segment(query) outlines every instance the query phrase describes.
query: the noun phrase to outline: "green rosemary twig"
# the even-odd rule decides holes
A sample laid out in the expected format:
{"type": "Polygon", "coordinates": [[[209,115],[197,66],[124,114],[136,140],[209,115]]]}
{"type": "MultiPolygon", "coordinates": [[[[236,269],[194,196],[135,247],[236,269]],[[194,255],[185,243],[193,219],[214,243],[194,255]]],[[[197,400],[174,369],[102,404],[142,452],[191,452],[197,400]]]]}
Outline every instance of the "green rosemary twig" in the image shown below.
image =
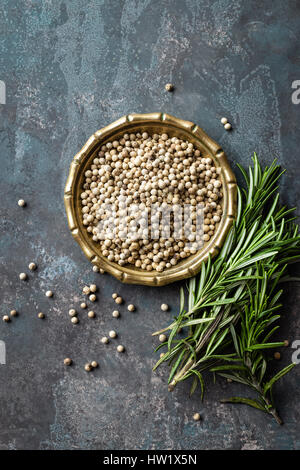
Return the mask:
{"type": "Polygon", "coordinates": [[[154,369],[167,360],[171,366],[169,378],[169,389],[172,390],[178,382],[194,377],[192,388],[194,392],[199,380],[203,392],[204,385],[202,371],[209,368],[217,361],[234,361],[238,367],[240,358],[236,357],[236,351],[224,352],[232,342],[232,328],[242,322],[252,298],[259,296],[259,306],[263,299],[263,293],[260,287],[262,282],[267,282],[267,290],[270,282],[279,282],[287,279],[287,265],[300,259],[300,239],[297,226],[293,222],[292,210],[278,205],[277,181],[283,173],[275,162],[263,171],[255,154],[253,156],[253,167],[249,167],[248,173],[240,167],[246,186],[238,189],[238,207],[237,218],[227,237],[220,254],[213,260],[209,259],[197,277],[189,280],[187,309],[185,306],[185,296],[183,288],[180,293],[180,313],[168,327],[153,334],[170,330],[166,353],[155,365],[154,369]],[[178,331],[184,328],[185,338],[178,337],[178,331]]]}
{"type": "Polygon", "coordinates": [[[277,312],[282,306],[278,302],[283,290],[275,290],[281,275],[280,271],[274,279],[273,272],[272,268],[267,271],[261,272],[261,279],[258,280],[255,295],[250,291],[250,304],[245,306],[243,311],[240,316],[241,320],[237,329],[232,323],[230,327],[235,353],[228,362],[210,368],[210,372],[216,372],[226,378],[250,386],[258,395],[258,399],[254,400],[250,398],[234,397],[222,400],[223,403],[240,403],[249,405],[273,415],[278,423],[283,424],[273,404],[272,389],[274,383],[293,368],[296,364],[291,364],[284,368],[271,379],[266,382],[265,377],[267,366],[267,361],[264,353],[266,349],[284,346],[283,342],[270,343],[269,339],[279,326],[272,327],[274,323],[281,317],[277,312]]]}

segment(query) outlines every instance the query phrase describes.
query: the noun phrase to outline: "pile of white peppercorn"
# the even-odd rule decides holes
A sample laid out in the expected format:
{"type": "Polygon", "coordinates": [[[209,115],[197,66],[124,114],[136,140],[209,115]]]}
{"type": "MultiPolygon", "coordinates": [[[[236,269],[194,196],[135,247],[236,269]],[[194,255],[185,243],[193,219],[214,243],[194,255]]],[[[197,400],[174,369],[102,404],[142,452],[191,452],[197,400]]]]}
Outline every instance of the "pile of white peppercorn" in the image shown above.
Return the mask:
{"type": "Polygon", "coordinates": [[[213,235],[222,215],[222,184],[220,180],[220,168],[216,168],[212,159],[204,155],[190,142],[163,134],[154,134],[149,136],[147,132],[132,134],[124,134],[121,139],[109,142],[102,146],[97,157],[86,172],[81,197],[83,223],[93,240],[100,244],[102,255],[109,260],[123,266],[130,264],[143,270],[160,272],[175,265],[181,260],[197,252],[204,242],[208,242],[213,235]],[[153,207],[172,207],[175,212],[188,205],[190,212],[189,220],[185,221],[183,237],[179,239],[172,236],[178,227],[178,221],[173,214],[170,218],[170,228],[166,228],[159,220],[153,221],[153,207]],[[196,223],[200,210],[203,215],[203,223],[200,228],[196,223]],[[114,211],[110,213],[106,207],[113,207],[114,211]],[[127,210],[131,206],[135,209],[131,212],[127,210]]]}

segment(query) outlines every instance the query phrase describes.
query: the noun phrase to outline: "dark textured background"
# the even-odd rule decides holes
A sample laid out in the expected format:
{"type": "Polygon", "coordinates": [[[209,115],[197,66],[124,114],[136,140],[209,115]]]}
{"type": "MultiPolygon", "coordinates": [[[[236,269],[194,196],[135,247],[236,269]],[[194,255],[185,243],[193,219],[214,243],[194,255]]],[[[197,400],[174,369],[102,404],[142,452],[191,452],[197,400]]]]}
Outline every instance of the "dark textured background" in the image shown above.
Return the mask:
{"type": "MultiPolygon", "coordinates": [[[[288,170],[282,183],[283,198],[286,203],[299,205],[299,119],[300,107],[291,103],[291,82],[300,78],[300,1],[164,0],[0,0],[0,77],[7,85],[7,104],[0,106],[1,239],[0,244],[1,281],[1,316],[15,306],[22,314],[10,324],[0,323],[0,337],[7,345],[7,365],[0,365],[0,449],[213,449],[300,449],[299,402],[300,365],[276,387],[276,400],[285,424],[283,428],[258,411],[241,406],[219,405],[219,399],[241,389],[218,379],[216,386],[209,382],[205,402],[201,403],[198,393],[188,400],[189,383],[184,383],[171,394],[166,391],[167,370],[151,373],[154,362],[152,331],[167,324],[178,305],[178,284],[157,289],[122,285],[110,276],[95,274],[68,230],[63,203],[63,188],[71,159],[94,131],[127,113],[161,111],[196,122],[223,146],[234,168],[237,161],[247,165],[254,150],[268,164],[276,156],[288,170]],[[88,320],[83,312],[79,326],[71,325],[67,312],[70,306],[79,306],[82,284],[94,281],[100,289],[96,321],[88,320]],[[122,318],[111,319],[113,290],[139,307],[134,314],[121,307],[122,318]],[[105,348],[98,339],[113,326],[127,350],[125,355],[116,354],[114,340],[105,348]],[[38,269],[25,284],[17,278],[30,261],[37,261],[38,269]],[[99,360],[100,368],[90,375],[83,370],[84,362],[92,359],[99,360]],[[224,115],[229,118],[235,130],[225,132],[218,119],[224,115]],[[159,311],[162,300],[173,306],[170,314],[159,311]],[[172,94],[163,91],[166,82],[175,83],[176,91],[172,94]],[[74,368],[63,367],[63,358],[73,357],[74,368]],[[29,203],[25,210],[16,205],[20,196],[29,203]],[[43,293],[47,288],[55,292],[54,299],[47,299],[43,293]],[[37,320],[36,313],[42,310],[48,315],[45,321],[37,320]],[[203,422],[194,423],[191,416],[198,410],[203,422]]],[[[298,313],[299,287],[288,287],[281,335],[292,341],[300,337],[298,313]]],[[[280,366],[290,361],[293,349],[286,348],[280,366]]]]}

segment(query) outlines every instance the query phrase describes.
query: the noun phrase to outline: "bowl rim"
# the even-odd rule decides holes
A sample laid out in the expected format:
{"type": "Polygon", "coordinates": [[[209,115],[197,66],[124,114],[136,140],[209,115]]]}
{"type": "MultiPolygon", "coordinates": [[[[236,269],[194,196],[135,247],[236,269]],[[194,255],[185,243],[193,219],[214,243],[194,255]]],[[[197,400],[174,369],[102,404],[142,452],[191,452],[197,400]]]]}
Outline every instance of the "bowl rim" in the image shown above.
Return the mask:
{"type": "Polygon", "coordinates": [[[132,114],[126,115],[95,132],[88,140],[79,152],[74,157],[71,163],[64,191],[64,202],[69,228],[73,236],[91,263],[108,272],[124,283],[157,286],[161,286],[196,275],[200,271],[202,263],[207,261],[209,256],[213,257],[219,253],[229,230],[232,225],[237,213],[237,188],[236,179],[223,149],[198,126],[192,122],[180,119],[166,113],[160,113],[132,114]],[[191,139],[197,142],[222,169],[223,197],[224,202],[222,219],[214,236],[196,254],[184,259],[175,266],[168,268],[160,273],[152,271],[147,272],[135,267],[123,267],[114,262],[110,262],[98,253],[95,244],[81,222],[78,199],[76,199],[76,195],[79,190],[79,180],[84,166],[91,158],[103,142],[121,132],[126,133],[133,127],[145,125],[149,127],[151,123],[155,126],[164,125],[190,135],[191,139]]]}

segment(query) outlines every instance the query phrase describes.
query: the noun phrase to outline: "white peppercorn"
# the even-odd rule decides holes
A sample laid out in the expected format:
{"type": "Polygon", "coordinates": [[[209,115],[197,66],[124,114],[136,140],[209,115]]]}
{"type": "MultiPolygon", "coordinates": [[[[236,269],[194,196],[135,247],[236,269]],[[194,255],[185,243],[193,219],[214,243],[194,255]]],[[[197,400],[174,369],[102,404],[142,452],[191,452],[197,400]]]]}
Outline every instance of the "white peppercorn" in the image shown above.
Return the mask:
{"type": "Polygon", "coordinates": [[[27,274],[25,273],[20,273],[19,276],[20,280],[26,280],[27,278],[27,274]]]}
{"type": "Polygon", "coordinates": [[[173,91],[174,87],[171,83],[167,83],[165,86],[166,91],[170,92],[173,91]]]}
{"type": "Polygon", "coordinates": [[[169,308],[170,307],[166,304],[162,304],[161,306],[161,310],[163,311],[167,311],[169,308]]]}
{"type": "Polygon", "coordinates": [[[133,304],[129,304],[127,308],[128,310],[128,311],[132,312],[135,311],[135,306],[133,304]]]}
{"type": "Polygon", "coordinates": [[[116,310],[112,312],[112,316],[115,318],[119,318],[120,314],[119,311],[116,310]]]}
{"type": "Polygon", "coordinates": [[[51,290],[47,290],[49,291],[46,291],[45,295],[47,295],[45,296],[49,298],[53,296],[53,292],[51,290]]]}
{"type": "Polygon", "coordinates": [[[123,345],[118,345],[117,347],[117,351],[121,353],[125,351],[125,349],[123,345]]]}
{"type": "Polygon", "coordinates": [[[159,341],[162,342],[163,342],[167,341],[167,336],[164,334],[160,334],[159,337],[159,341]]]}
{"type": "Polygon", "coordinates": [[[65,358],[64,361],[64,365],[69,366],[72,364],[72,359],[70,358],[65,358]]]}
{"type": "Polygon", "coordinates": [[[32,271],[36,269],[37,267],[37,265],[33,262],[31,262],[28,267],[30,267],[28,268],[32,271]]]}
{"type": "Polygon", "coordinates": [[[18,204],[20,207],[24,207],[26,204],[25,200],[21,199],[19,201],[18,199],[18,204]]]}
{"type": "Polygon", "coordinates": [[[109,337],[112,338],[116,338],[117,337],[117,333],[113,330],[109,331],[109,337]]]}

